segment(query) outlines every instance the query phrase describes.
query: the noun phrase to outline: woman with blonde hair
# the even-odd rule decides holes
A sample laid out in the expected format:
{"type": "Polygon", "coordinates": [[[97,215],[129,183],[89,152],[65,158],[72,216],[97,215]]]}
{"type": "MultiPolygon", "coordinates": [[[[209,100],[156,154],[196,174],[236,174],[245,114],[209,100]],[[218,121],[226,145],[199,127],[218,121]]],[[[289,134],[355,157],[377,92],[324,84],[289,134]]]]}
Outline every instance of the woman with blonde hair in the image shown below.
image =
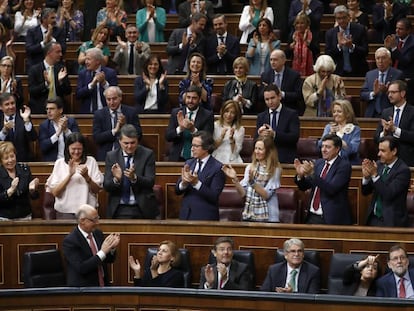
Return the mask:
{"type": "Polygon", "coordinates": [[[244,127],[241,124],[241,116],[242,116],[239,105],[236,101],[230,100],[225,102],[221,108],[219,119],[214,124],[214,133],[215,149],[212,155],[218,160],[223,163],[243,163],[240,153],[243,143],[245,131],[244,127]]]}
{"type": "MultiPolygon", "coordinates": [[[[360,164],[359,154],[358,154],[361,137],[360,136],[361,131],[355,116],[351,103],[347,100],[335,100],[332,104],[331,108],[332,114],[334,120],[326,125],[323,133],[321,137],[323,137],[328,134],[335,134],[342,139],[342,147],[340,153],[341,157],[349,160],[352,165],[360,164]]],[[[321,147],[323,141],[319,139],[318,145],[321,147]]]]}
{"type": "Polygon", "coordinates": [[[231,166],[227,164],[223,166],[223,172],[231,179],[240,195],[245,198],[245,204],[242,216],[243,220],[248,221],[275,222],[280,222],[279,215],[279,205],[276,191],[280,186],[280,179],[282,169],[278,158],[278,154],[273,139],[270,137],[259,136],[256,140],[252,157],[252,163],[245,168],[244,177],[241,181],[238,180],[236,171],[231,166]]]}
{"type": "Polygon", "coordinates": [[[246,57],[240,56],[235,59],[233,63],[233,70],[235,78],[229,80],[225,83],[222,95],[223,97],[223,102],[230,100],[236,101],[239,104],[242,114],[250,114],[254,113],[255,105],[257,101],[257,94],[258,90],[256,82],[251,80],[246,77],[249,71],[249,63],[246,57]]]}
{"type": "Polygon", "coordinates": [[[244,6],[240,19],[239,24],[239,29],[243,32],[240,41],[243,44],[247,44],[252,36],[258,25],[260,19],[265,18],[269,19],[269,20],[273,26],[274,16],[273,9],[267,5],[267,0],[250,0],[248,5],[244,6]]]}
{"type": "Polygon", "coordinates": [[[128,15],[123,9],[123,0],[106,0],[106,6],[98,11],[96,21],[96,27],[101,25],[105,25],[109,30],[109,37],[111,41],[116,41],[117,35],[124,39],[124,37],[128,15]]]}
{"type": "Polygon", "coordinates": [[[5,56],[0,59],[0,94],[9,93],[13,95],[15,99],[17,108],[22,110],[24,98],[22,83],[21,79],[15,76],[14,67],[15,63],[13,58],[10,56],[5,56]]]}
{"type": "Polygon", "coordinates": [[[128,257],[129,265],[134,272],[134,286],[159,287],[170,287],[179,288],[184,287],[184,279],[183,272],[175,268],[180,264],[180,253],[178,248],[175,243],[169,240],[160,242],[157,254],[153,256],[149,265],[150,266],[145,267],[145,271],[142,280],[141,277],[141,265],[138,259],[134,259],[133,255],[128,257]]]}
{"type": "Polygon", "coordinates": [[[306,106],[305,116],[323,116],[321,117],[331,116],[331,104],[336,99],[343,99],[346,95],[344,83],[342,79],[339,75],[333,74],[336,68],[334,61],[330,55],[320,55],[317,59],[315,65],[313,66],[315,73],[307,77],[304,82],[302,87],[302,91],[306,106]]]}

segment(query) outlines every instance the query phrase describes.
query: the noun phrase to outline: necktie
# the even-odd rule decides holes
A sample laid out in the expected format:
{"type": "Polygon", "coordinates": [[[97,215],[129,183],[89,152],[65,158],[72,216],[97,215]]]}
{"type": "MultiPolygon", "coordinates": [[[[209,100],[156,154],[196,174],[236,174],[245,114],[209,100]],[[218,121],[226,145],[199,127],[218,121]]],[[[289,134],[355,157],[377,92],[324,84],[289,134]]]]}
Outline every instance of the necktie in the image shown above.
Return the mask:
{"type": "Polygon", "coordinates": [[[55,85],[54,68],[54,66],[49,66],[48,71],[49,84],[49,88],[48,99],[54,99],[56,98],[55,85]]]}
{"type": "MultiPolygon", "coordinates": [[[[401,50],[403,46],[403,41],[401,40],[399,40],[397,47],[398,50],[401,50]]],[[[397,58],[394,63],[394,68],[398,68],[399,60],[398,58],[397,58]]]]}
{"type": "MultiPolygon", "coordinates": [[[[343,67],[344,71],[349,73],[350,72],[352,71],[352,67],[351,65],[349,48],[346,46],[345,45],[342,49],[343,53],[343,61],[344,59],[343,67]]],[[[347,36],[349,35],[349,29],[347,29],[344,31],[344,35],[347,36]]]]}
{"type": "MultiPolygon", "coordinates": [[[[381,106],[382,99],[384,95],[381,91],[380,93],[377,94],[375,100],[375,110],[377,114],[381,114],[382,110],[382,104],[381,106]]],[[[379,83],[381,84],[385,84],[385,74],[384,72],[380,72],[379,77],[379,83]]]]}
{"type": "MultiPolygon", "coordinates": [[[[91,109],[91,113],[93,113],[97,110],[98,104],[98,97],[99,87],[99,83],[98,83],[95,88],[91,90],[91,97],[92,104],[91,109]]],[[[92,81],[97,72],[93,71],[92,74],[92,81]]]]}
{"type": "MultiPolygon", "coordinates": [[[[117,111],[115,110],[116,111],[112,111],[112,121],[111,119],[112,124],[112,128],[113,130],[116,126],[118,119],[117,111]]],[[[117,137],[118,137],[118,133],[116,133],[115,136],[115,142],[114,140],[112,150],[115,150],[119,145],[117,137]]]]}
{"type": "MultiPolygon", "coordinates": [[[[320,188],[318,187],[316,187],[313,202],[313,208],[316,212],[319,209],[320,205],[320,188]]],[[[323,179],[325,179],[330,164],[327,162],[326,162],[324,167],[320,176],[323,179]]]]}
{"type": "MultiPolygon", "coordinates": [[[[91,249],[93,255],[96,256],[97,252],[98,252],[93,238],[92,234],[89,233],[87,237],[87,238],[89,241],[89,245],[91,249]]],[[[99,282],[99,286],[103,287],[104,286],[103,269],[101,265],[99,265],[98,268],[98,274],[99,282]]]]}
{"type": "Polygon", "coordinates": [[[290,279],[289,284],[292,289],[293,292],[297,292],[296,283],[296,276],[298,272],[296,269],[293,269],[290,274],[290,279]]]}
{"type": "Polygon", "coordinates": [[[275,76],[274,84],[275,82],[275,84],[279,89],[280,91],[281,87],[280,74],[281,73],[276,73],[275,76]]]}
{"type": "MultiPolygon", "coordinates": [[[[183,132],[184,143],[183,148],[183,158],[186,160],[190,158],[191,158],[191,152],[192,136],[191,132],[187,129],[183,132]]],[[[193,111],[190,111],[189,116],[189,120],[191,121],[192,119],[193,111]]]]}
{"type": "MultiPolygon", "coordinates": [[[[378,194],[376,200],[376,202],[374,212],[375,216],[376,216],[379,218],[383,217],[382,216],[382,199],[381,195],[378,194]]],[[[383,169],[380,177],[382,181],[385,181],[387,179],[389,171],[390,171],[390,167],[386,165],[383,169]]]]}
{"type": "Polygon", "coordinates": [[[198,159],[198,168],[197,172],[198,174],[201,173],[202,169],[203,161],[200,159],[198,159]]]}
{"type": "MultiPolygon", "coordinates": [[[[8,135],[9,141],[14,141],[14,126],[9,130],[8,135]]],[[[8,117],[8,121],[10,122],[13,122],[14,119],[13,115],[11,115],[8,117]]]]}
{"type": "MultiPolygon", "coordinates": [[[[123,176],[122,181],[122,191],[121,195],[123,203],[125,204],[129,204],[130,198],[130,179],[125,176],[123,176]]],[[[125,163],[125,169],[131,168],[130,167],[130,162],[132,158],[132,156],[128,155],[125,163]]]]}
{"type": "Polygon", "coordinates": [[[128,72],[129,74],[133,74],[134,72],[134,44],[130,44],[129,55],[129,59],[128,72]]]}
{"type": "Polygon", "coordinates": [[[219,36],[219,43],[224,44],[225,43],[224,40],[224,36],[219,36]]]}
{"type": "Polygon", "coordinates": [[[383,84],[384,84],[385,80],[385,73],[384,72],[380,72],[380,83],[383,84]]]}
{"type": "Polygon", "coordinates": [[[404,283],[404,277],[402,277],[401,279],[400,277],[399,284],[399,293],[398,297],[401,298],[406,298],[406,291],[404,283]]]}
{"type": "Polygon", "coordinates": [[[394,120],[394,124],[397,128],[399,126],[400,116],[400,108],[398,108],[397,107],[396,112],[394,120]]]}
{"type": "Polygon", "coordinates": [[[277,115],[278,111],[277,110],[273,110],[272,113],[272,117],[271,124],[272,128],[276,133],[277,121],[277,115]]]}

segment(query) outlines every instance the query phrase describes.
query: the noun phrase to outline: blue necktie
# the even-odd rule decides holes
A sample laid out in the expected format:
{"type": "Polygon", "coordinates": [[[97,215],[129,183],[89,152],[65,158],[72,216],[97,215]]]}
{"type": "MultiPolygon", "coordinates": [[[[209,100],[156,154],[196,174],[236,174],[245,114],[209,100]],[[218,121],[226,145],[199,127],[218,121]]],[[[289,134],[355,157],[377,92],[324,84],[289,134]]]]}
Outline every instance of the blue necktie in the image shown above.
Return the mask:
{"type": "MultiPolygon", "coordinates": [[[[352,70],[351,62],[350,59],[350,55],[349,48],[346,46],[344,46],[343,49],[343,55],[344,63],[343,68],[345,72],[351,72],[352,70]]],[[[349,34],[349,29],[346,29],[344,32],[345,36],[348,36],[349,34]]]]}
{"type": "MultiPolygon", "coordinates": [[[[122,181],[122,192],[121,197],[124,204],[128,204],[130,200],[130,179],[125,176],[123,176],[122,181]]],[[[130,163],[132,156],[128,155],[127,158],[125,165],[125,169],[131,168],[130,167],[130,163]]]]}
{"type": "Polygon", "coordinates": [[[400,108],[398,108],[397,107],[395,116],[394,120],[394,124],[397,128],[399,126],[400,114],[400,108]]]}
{"type": "Polygon", "coordinates": [[[277,110],[273,110],[272,113],[272,119],[271,124],[272,128],[276,133],[277,121],[277,112],[278,114],[277,110]]]}
{"type": "Polygon", "coordinates": [[[280,73],[276,73],[275,76],[274,84],[279,88],[280,91],[281,87],[280,74],[280,73]]]}

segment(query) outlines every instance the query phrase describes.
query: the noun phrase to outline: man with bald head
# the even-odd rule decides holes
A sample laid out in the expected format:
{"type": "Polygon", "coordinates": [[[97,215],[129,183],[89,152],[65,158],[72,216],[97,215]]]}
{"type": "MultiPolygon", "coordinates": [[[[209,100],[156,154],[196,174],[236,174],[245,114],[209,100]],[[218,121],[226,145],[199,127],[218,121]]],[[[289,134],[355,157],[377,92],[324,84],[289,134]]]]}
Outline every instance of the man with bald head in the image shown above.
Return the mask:
{"type": "MultiPolygon", "coordinates": [[[[303,115],[305,108],[302,92],[302,86],[303,82],[298,72],[286,66],[286,54],[281,50],[275,48],[270,55],[270,64],[271,68],[262,73],[261,78],[262,85],[275,84],[281,91],[281,97],[282,95],[281,103],[286,106],[297,111],[299,115],[303,115]]],[[[264,102],[263,91],[263,87],[259,94],[259,99],[262,103],[264,102]]]]}
{"type": "Polygon", "coordinates": [[[119,245],[120,237],[119,233],[112,233],[105,238],[102,232],[97,228],[99,224],[99,217],[98,212],[92,205],[84,204],[80,206],[76,216],[78,224],[69,235],[66,236],[63,241],[63,251],[67,269],[67,285],[76,287],[97,286],[108,286],[109,282],[106,263],[114,263],[116,247],[119,245]]]}
{"type": "Polygon", "coordinates": [[[392,106],[389,101],[387,94],[388,86],[390,82],[401,79],[403,72],[391,66],[392,64],[391,52],[386,47],[379,47],[375,53],[375,59],[377,68],[366,72],[365,81],[360,94],[362,100],[368,103],[364,117],[378,118],[380,117],[384,109],[392,106]]]}

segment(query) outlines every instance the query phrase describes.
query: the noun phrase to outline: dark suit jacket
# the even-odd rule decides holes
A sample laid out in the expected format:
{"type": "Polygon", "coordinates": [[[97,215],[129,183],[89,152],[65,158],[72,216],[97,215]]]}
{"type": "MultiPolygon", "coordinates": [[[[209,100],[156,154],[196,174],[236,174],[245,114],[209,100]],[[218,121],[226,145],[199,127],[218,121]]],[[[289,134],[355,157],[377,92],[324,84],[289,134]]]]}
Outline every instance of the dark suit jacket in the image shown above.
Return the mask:
{"type": "MultiPolygon", "coordinates": [[[[181,176],[176,184],[176,194],[180,195],[184,193],[184,197],[182,201],[179,218],[182,220],[219,220],[219,210],[218,206],[219,196],[224,188],[225,176],[221,169],[222,167],[222,163],[216,160],[214,157],[210,156],[202,171],[198,173],[198,177],[202,184],[201,188],[197,190],[190,185],[186,189],[182,190],[179,189],[179,185],[181,181],[181,176]]],[[[196,159],[193,158],[185,162],[187,163],[192,171],[195,169],[196,159]]]]}
{"type": "MultiPolygon", "coordinates": [[[[182,150],[184,145],[184,137],[183,132],[178,135],[177,136],[176,129],[178,127],[177,114],[179,110],[183,111],[183,114],[186,115],[186,106],[181,108],[176,108],[172,110],[167,130],[166,131],[166,140],[172,143],[171,147],[169,151],[169,161],[180,161],[181,155],[182,150]]],[[[204,130],[209,132],[213,135],[214,127],[214,117],[213,112],[203,108],[204,107],[199,107],[196,117],[194,121],[195,126],[199,131],[204,130]]]]}
{"type": "MultiPolygon", "coordinates": [[[[385,226],[396,227],[401,227],[408,226],[408,217],[406,204],[408,189],[410,185],[410,179],[411,177],[410,170],[406,164],[400,159],[398,159],[389,172],[386,179],[379,178],[374,184],[371,179],[367,185],[362,185],[362,192],[364,196],[373,193],[372,201],[367,211],[367,223],[372,216],[373,218],[375,203],[378,196],[381,195],[382,201],[382,210],[385,226]]],[[[385,166],[378,161],[377,162],[378,167],[377,171],[380,176],[385,166]]]]}
{"type": "Polygon", "coordinates": [[[348,189],[352,168],[351,164],[346,160],[338,156],[328,171],[328,172],[324,180],[320,177],[322,170],[325,164],[325,160],[319,159],[315,162],[314,173],[313,175],[299,180],[295,177],[295,182],[298,186],[300,190],[304,191],[308,189],[312,189],[310,196],[311,199],[313,197],[316,186],[320,187],[320,197],[324,220],[327,224],[338,225],[348,225],[352,224],[352,218],[348,200],[348,189]]]}
{"type": "Polygon", "coordinates": [[[170,74],[182,73],[186,58],[194,52],[199,52],[204,54],[205,46],[205,37],[201,34],[197,34],[197,39],[193,46],[191,46],[188,44],[179,49],[179,45],[182,41],[183,34],[187,31],[187,28],[178,28],[174,29],[169,38],[168,43],[166,49],[169,56],[168,61],[167,69],[167,73],[170,74]]]}
{"type": "Polygon", "coordinates": [[[407,39],[400,51],[398,48],[391,52],[393,62],[395,65],[395,61],[398,60],[398,64],[397,68],[403,72],[403,77],[406,79],[414,79],[414,35],[410,34],[407,39]]]}
{"type": "Polygon", "coordinates": [[[364,26],[356,23],[350,23],[350,33],[352,36],[352,40],[355,47],[352,53],[350,51],[350,60],[352,69],[352,73],[346,73],[343,68],[344,66],[343,50],[338,50],[337,46],[338,42],[337,35],[339,31],[339,26],[330,29],[326,32],[325,39],[326,47],[324,53],[332,57],[336,64],[336,69],[334,73],[343,76],[349,75],[356,76],[364,76],[368,70],[368,65],[366,61],[366,58],[368,54],[368,44],[366,31],[364,26]]]}
{"type": "MultiPolygon", "coordinates": [[[[92,94],[97,91],[95,89],[89,90],[87,85],[92,82],[93,77],[93,73],[85,68],[84,70],[80,71],[78,77],[77,81],[76,98],[81,101],[80,113],[93,113],[92,108],[92,94]]],[[[114,86],[118,85],[117,75],[115,70],[111,68],[102,66],[101,69],[105,74],[106,81],[108,82],[110,86],[114,86]]],[[[106,100],[103,94],[104,88],[100,86],[100,94],[102,103],[105,108],[106,105],[106,100]]]]}
{"type": "Polygon", "coordinates": [[[383,3],[378,3],[373,6],[372,19],[372,24],[374,29],[376,30],[377,34],[376,43],[383,43],[386,36],[391,34],[395,34],[396,26],[397,21],[401,19],[406,17],[409,13],[409,6],[396,2],[394,2],[392,10],[392,15],[390,19],[384,19],[384,7],[383,3]]]}
{"type": "MultiPolygon", "coordinates": [[[[18,162],[28,162],[33,161],[32,145],[32,141],[36,141],[38,139],[38,135],[36,131],[34,126],[32,124],[32,130],[29,132],[27,132],[24,126],[24,122],[19,113],[16,110],[15,118],[14,137],[12,138],[10,137],[10,133],[7,135],[5,141],[11,141],[16,149],[16,157],[18,162]]],[[[0,130],[4,125],[4,115],[1,111],[0,116],[0,130]]]]}
{"type": "Polygon", "coordinates": [[[207,40],[205,54],[207,65],[207,72],[211,74],[233,74],[233,62],[240,54],[240,46],[239,39],[227,32],[225,43],[227,51],[221,59],[218,57],[217,53],[218,39],[215,33],[210,36],[207,40]]]}
{"type": "MultiPolygon", "coordinates": [[[[366,73],[365,80],[360,93],[361,99],[369,103],[365,112],[365,117],[379,117],[384,109],[392,106],[389,101],[386,93],[380,93],[371,100],[370,99],[370,94],[373,90],[374,82],[379,76],[379,69],[374,69],[366,73]],[[378,99],[379,104],[380,112],[376,108],[376,103],[378,99]]],[[[385,79],[385,84],[389,83],[389,82],[401,79],[402,75],[402,72],[396,68],[390,67],[387,75],[385,79]]]]}
{"type": "MultiPolygon", "coordinates": [[[[154,216],[149,218],[154,218],[160,213],[154,210],[148,211],[144,211],[144,209],[157,208],[147,203],[147,199],[155,199],[153,191],[153,188],[155,180],[155,157],[152,150],[141,145],[139,145],[135,152],[134,159],[135,173],[137,177],[137,181],[135,183],[131,183],[131,187],[139,206],[145,215],[154,216]]],[[[125,160],[121,148],[108,152],[105,161],[105,167],[104,188],[108,193],[107,217],[113,217],[119,204],[120,204],[122,193],[122,183],[116,184],[113,180],[113,175],[111,171],[113,164],[118,163],[121,167],[123,172],[125,169],[125,160]]]]}
{"type": "MultiPolygon", "coordinates": [[[[190,8],[191,3],[188,1],[184,1],[178,5],[179,25],[179,27],[188,27],[191,23],[191,6],[190,8]]],[[[214,10],[213,5],[211,1],[207,0],[206,2],[205,0],[205,8],[207,12],[206,14],[207,18],[207,23],[204,32],[207,33],[212,27],[212,20],[214,17],[214,10]]],[[[204,12],[200,12],[203,13],[204,15],[204,12]]]]}
{"type": "MultiPolygon", "coordinates": [[[[281,82],[281,90],[286,93],[281,101],[283,105],[295,110],[298,112],[298,115],[303,115],[305,108],[302,92],[302,86],[303,82],[298,72],[286,66],[284,68],[283,78],[281,82]]],[[[275,77],[275,71],[271,68],[262,73],[261,77],[261,81],[267,84],[271,84],[274,83],[275,77]]],[[[259,92],[260,96],[259,100],[264,103],[263,90],[263,85],[262,88],[259,92]]]]}
{"type": "MultiPolygon", "coordinates": [[[[233,290],[251,290],[253,289],[251,277],[251,273],[247,264],[239,262],[235,260],[232,260],[230,265],[229,278],[228,280],[222,289],[233,290]]],[[[211,289],[218,289],[218,279],[217,264],[212,265],[214,271],[214,275],[215,275],[213,284],[211,289]]],[[[205,266],[202,266],[200,274],[200,284],[199,288],[203,288],[206,281],[205,274],[205,266]]]]}
{"type": "MultiPolygon", "coordinates": [[[[353,296],[358,288],[360,284],[361,280],[361,273],[362,272],[357,269],[355,269],[354,264],[348,265],[345,269],[343,277],[343,287],[341,293],[343,295],[348,295],[353,296]]],[[[367,292],[367,296],[375,296],[376,294],[376,284],[375,279],[371,284],[367,292]]]]}
{"type": "MultiPolygon", "coordinates": [[[[274,138],[274,142],[277,148],[280,163],[292,163],[297,156],[297,150],[296,145],[300,135],[299,118],[296,111],[292,109],[285,107],[283,104],[279,116],[276,130],[276,134],[274,138]]],[[[257,131],[263,124],[270,124],[270,116],[269,111],[267,108],[265,111],[257,115],[256,130],[256,137],[258,136],[257,131]]]]}
{"type": "MultiPolygon", "coordinates": [[[[52,121],[47,119],[39,125],[39,144],[42,154],[42,161],[56,161],[58,152],[58,140],[54,143],[51,142],[51,138],[56,132],[52,121]]],[[[71,132],[80,132],[78,125],[75,119],[68,116],[67,127],[71,132]]]]}
{"type": "MultiPolygon", "coordinates": [[[[28,78],[29,89],[30,97],[29,106],[31,107],[32,113],[37,114],[45,114],[45,107],[49,92],[49,88],[45,86],[44,72],[46,69],[42,60],[41,62],[33,66],[29,69],[28,78]]],[[[70,83],[69,77],[68,75],[63,79],[61,84],[58,81],[58,74],[60,70],[64,67],[62,64],[55,64],[54,67],[54,72],[56,95],[60,97],[64,100],[64,96],[71,94],[72,89],[70,83]]]]}
{"type": "MultiPolygon", "coordinates": [[[[45,55],[44,50],[40,44],[43,40],[43,36],[42,31],[40,25],[29,29],[26,36],[26,51],[27,55],[26,64],[26,68],[30,68],[34,65],[39,63],[43,60],[45,55]]],[[[65,53],[66,49],[66,41],[64,29],[56,26],[53,29],[53,36],[56,40],[61,46],[63,54],[65,53]]]]}
{"type": "MultiPolygon", "coordinates": [[[[414,107],[407,103],[401,115],[399,126],[401,129],[401,135],[399,139],[399,157],[409,166],[414,166],[414,156],[413,158],[414,150],[414,107]]],[[[393,112],[394,107],[391,107],[384,110],[381,116],[382,119],[387,120],[393,117],[393,112]]],[[[383,129],[381,123],[379,123],[375,134],[374,140],[378,143],[379,137],[383,129]]]]}
{"type": "MultiPolygon", "coordinates": [[[[243,114],[256,114],[259,112],[258,109],[257,99],[258,95],[258,88],[256,82],[252,80],[247,79],[242,88],[242,94],[243,98],[251,100],[252,106],[249,108],[243,107],[243,114]]],[[[237,79],[231,79],[226,82],[222,93],[223,103],[228,100],[232,100],[234,96],[238,94],[237,85],[237,79]]]]}
{"type": "MultiPolygon", "coordinates": [[[[138,113],[144,113],[145,102],[148,95],[148,91],[144,82],[142,76],[137,76],[134,83],[134,96],[135,104],[138,113]]],[[[164,90],[161,89],[158,82],[156,86],[157,92],[157,103],[158,109],[155,111],[146,111],[152,113],[156,112],[157,113],[166,113],[166,108],[168,101],[168,82],[165,78],[164,83],[164,90]]]]}
{"type": "MultiPolygon", "coordinates": [[[[378,279],[376,283],[377,288],[376,295],[378,297],[393,297],[397,298],[397,289],[395,279],[393,272],[390,272],[378,279]]],[[[412,285],[414,282],[414,269],[410,269],[408,270],[410,278],[412,285]]]]}
{"type": "Polygon", "coordinates": [[[13,180],[9,175],[4,167],[0,165],[0,217],[2,217],[10,219],[26,217],[32,213],[30,199],[34,199],[38,198],[39,194],[37,191],[31,194],[29,191],[29,184],[32,180],[32,176],[30,168],[27,164],[17,163],[16,168],[16,176],[19,177],[19,183],[16,191],[10,198],[6,193],[7,189],[9,189],[13,180]]]}
{"type": "MultiPolygon", "coordinates": [[[[119,137],[112,134],[112,123],[110,109],[107,107],[95,111],[93,121],[93,135],[94,141],[98,148],[96,159],[99,161],[104,161],[108,152],[112,150],[114,142],[119,146],[118,141],[119,137]]],[[[126,124],[130,124],[134,125],[140,138],[142,135],[142,131],[139,119],[138,114],[135,109],[129,106],[121,104],[121,110],[126,119],[126,124]]]]}
{"type": "MultiPolygon", "coordinates": [[[[298,292],[301,293],[315,294],[319,293],[320,289],[320,269],[316,266],[303,260],[300,270],[298,278],[298,292]]],[[[283,262],[274,264],[269,267],[265,280],[260,289],[262,291],[275,292],[275,287],[285,287],[287,278],[287,262],[285,261],[283,262]]]]}
{"type": "MultiPolygon", "coordinates": [[[[115,254],[108,253],[104,262],[102,262],[98,256],[93,254],[88,242],[76,226],[71,233],[64,238],[63,243],[63,252],[66,263],[67,273],[67,285],[70,286],[78,287],[99,286],[98,267],[102,265],[104,273],[104,281],[106,286],[109,286],[108,272],[106,264],[114,262],[115,258],[115,254]]],[[[98,228],[92,233],[96,242],[99,251],[104,240],[104,235],[98,228]]]]}

